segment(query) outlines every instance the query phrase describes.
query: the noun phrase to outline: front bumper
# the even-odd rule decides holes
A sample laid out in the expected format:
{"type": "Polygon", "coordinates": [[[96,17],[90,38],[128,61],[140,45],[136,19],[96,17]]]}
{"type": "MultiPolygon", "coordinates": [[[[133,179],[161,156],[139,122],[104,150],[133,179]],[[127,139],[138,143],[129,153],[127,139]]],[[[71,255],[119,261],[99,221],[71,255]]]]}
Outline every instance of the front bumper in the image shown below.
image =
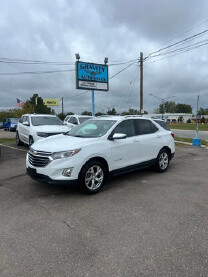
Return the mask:
{"type": "Polygon", "coordinates": [[[42,174],[36,172],[38,171],[34,168],[28,167],[27,169],[26,167],[26,172],[28,175],[29,176],[33,179],[37,181],[43,182],[45,183],[52,184],[73,185],[77,184],[77,180],[54,180],[49,177],[49,176],[42,174]]]}

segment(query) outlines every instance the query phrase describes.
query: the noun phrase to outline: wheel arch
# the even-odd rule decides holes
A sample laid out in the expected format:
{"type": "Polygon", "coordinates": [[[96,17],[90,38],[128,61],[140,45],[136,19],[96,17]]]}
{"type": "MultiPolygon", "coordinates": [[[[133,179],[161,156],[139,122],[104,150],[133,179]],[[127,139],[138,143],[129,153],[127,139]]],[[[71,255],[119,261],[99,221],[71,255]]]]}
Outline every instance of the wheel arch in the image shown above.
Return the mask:
{"type": "Polygon", "coordinates": [[[167,146],[163,146],[165,147],[161,148],[158,154],[159,156],[160,151],[165,150],[163,149],[167,150],[167,151],[169,155],[169,159],[171,159],[171,149],[167,146]]]}
{"type": "Polygon", "coordinates": [[[82,167],[79,173],[80,176],[80,174],[85,166],[86,166],[87,163],[94,161],[98,161],[102,163],[102,165],[103,163],[106,169],[106,172],[108,175],[109,171],[109,167],[108,163],[105,158],[98,156],[94,156],[96,157],[93,157],[86,161],[85,163],[82,167]]]}

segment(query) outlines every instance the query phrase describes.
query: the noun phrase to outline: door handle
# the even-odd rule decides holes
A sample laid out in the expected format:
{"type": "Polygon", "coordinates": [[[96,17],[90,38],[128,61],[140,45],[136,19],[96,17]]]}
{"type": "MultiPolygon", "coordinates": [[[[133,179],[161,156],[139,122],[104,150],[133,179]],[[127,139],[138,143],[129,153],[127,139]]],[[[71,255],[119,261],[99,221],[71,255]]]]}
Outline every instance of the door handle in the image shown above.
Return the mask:
{"type": "Polygon", "coordinates": [[[139,139],[134,139],[134,142],[139,142],[139,139]]]}
{"type": "Polygon", "coordinates": [[[158,135],[157,134],[156,138],[160,138],[162,136],[158,135]]]}

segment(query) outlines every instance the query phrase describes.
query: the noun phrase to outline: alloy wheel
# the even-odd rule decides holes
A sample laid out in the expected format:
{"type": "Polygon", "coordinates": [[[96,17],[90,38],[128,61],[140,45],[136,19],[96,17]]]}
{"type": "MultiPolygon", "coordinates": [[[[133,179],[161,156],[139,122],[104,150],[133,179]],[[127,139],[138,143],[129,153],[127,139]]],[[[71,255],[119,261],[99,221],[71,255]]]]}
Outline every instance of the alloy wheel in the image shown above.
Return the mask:
{"type": "Polygon", "coordinates": [[[93,165],[95,166],[90,167],[86,173],[85,176],[85,184],[88,189],[92,191],[97,189],[101,186],[104,179],[104,173],[101,167],[97,165],[93,165]]]}
{"type": "Polygon", "coordinates": [[[169,162],[169,158],[167,153],[165,152],[161,153],[161,154],[159,158],[159,165],[162,170],[165,170],[167,167],[169,162]]]}

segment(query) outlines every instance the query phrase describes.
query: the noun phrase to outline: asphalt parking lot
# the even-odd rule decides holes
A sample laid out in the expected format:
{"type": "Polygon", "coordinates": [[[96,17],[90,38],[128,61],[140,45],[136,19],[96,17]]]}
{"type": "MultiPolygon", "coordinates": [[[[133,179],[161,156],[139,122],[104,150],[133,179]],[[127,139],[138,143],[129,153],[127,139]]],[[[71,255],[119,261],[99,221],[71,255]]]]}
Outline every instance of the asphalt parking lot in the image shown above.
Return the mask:
{"type": "Polygon", "coordinates": [[[0,162],[0,276],[122,276],[208,276],[208,183],[207,179],[208,165],[208,149],[185,147],[177,147],[175,157],[171,162],[169,169],[166,173],[161,174],[148,170],[143,170],[116,177],[109,181],[100,193],[92,196],[81,195],[74,187],[62,187],[48,185],[31,180],[25,173],[25,164],[26,146],[16,148],[15,144],[8,144],[2,147],[2,156],[0,162]]]}

